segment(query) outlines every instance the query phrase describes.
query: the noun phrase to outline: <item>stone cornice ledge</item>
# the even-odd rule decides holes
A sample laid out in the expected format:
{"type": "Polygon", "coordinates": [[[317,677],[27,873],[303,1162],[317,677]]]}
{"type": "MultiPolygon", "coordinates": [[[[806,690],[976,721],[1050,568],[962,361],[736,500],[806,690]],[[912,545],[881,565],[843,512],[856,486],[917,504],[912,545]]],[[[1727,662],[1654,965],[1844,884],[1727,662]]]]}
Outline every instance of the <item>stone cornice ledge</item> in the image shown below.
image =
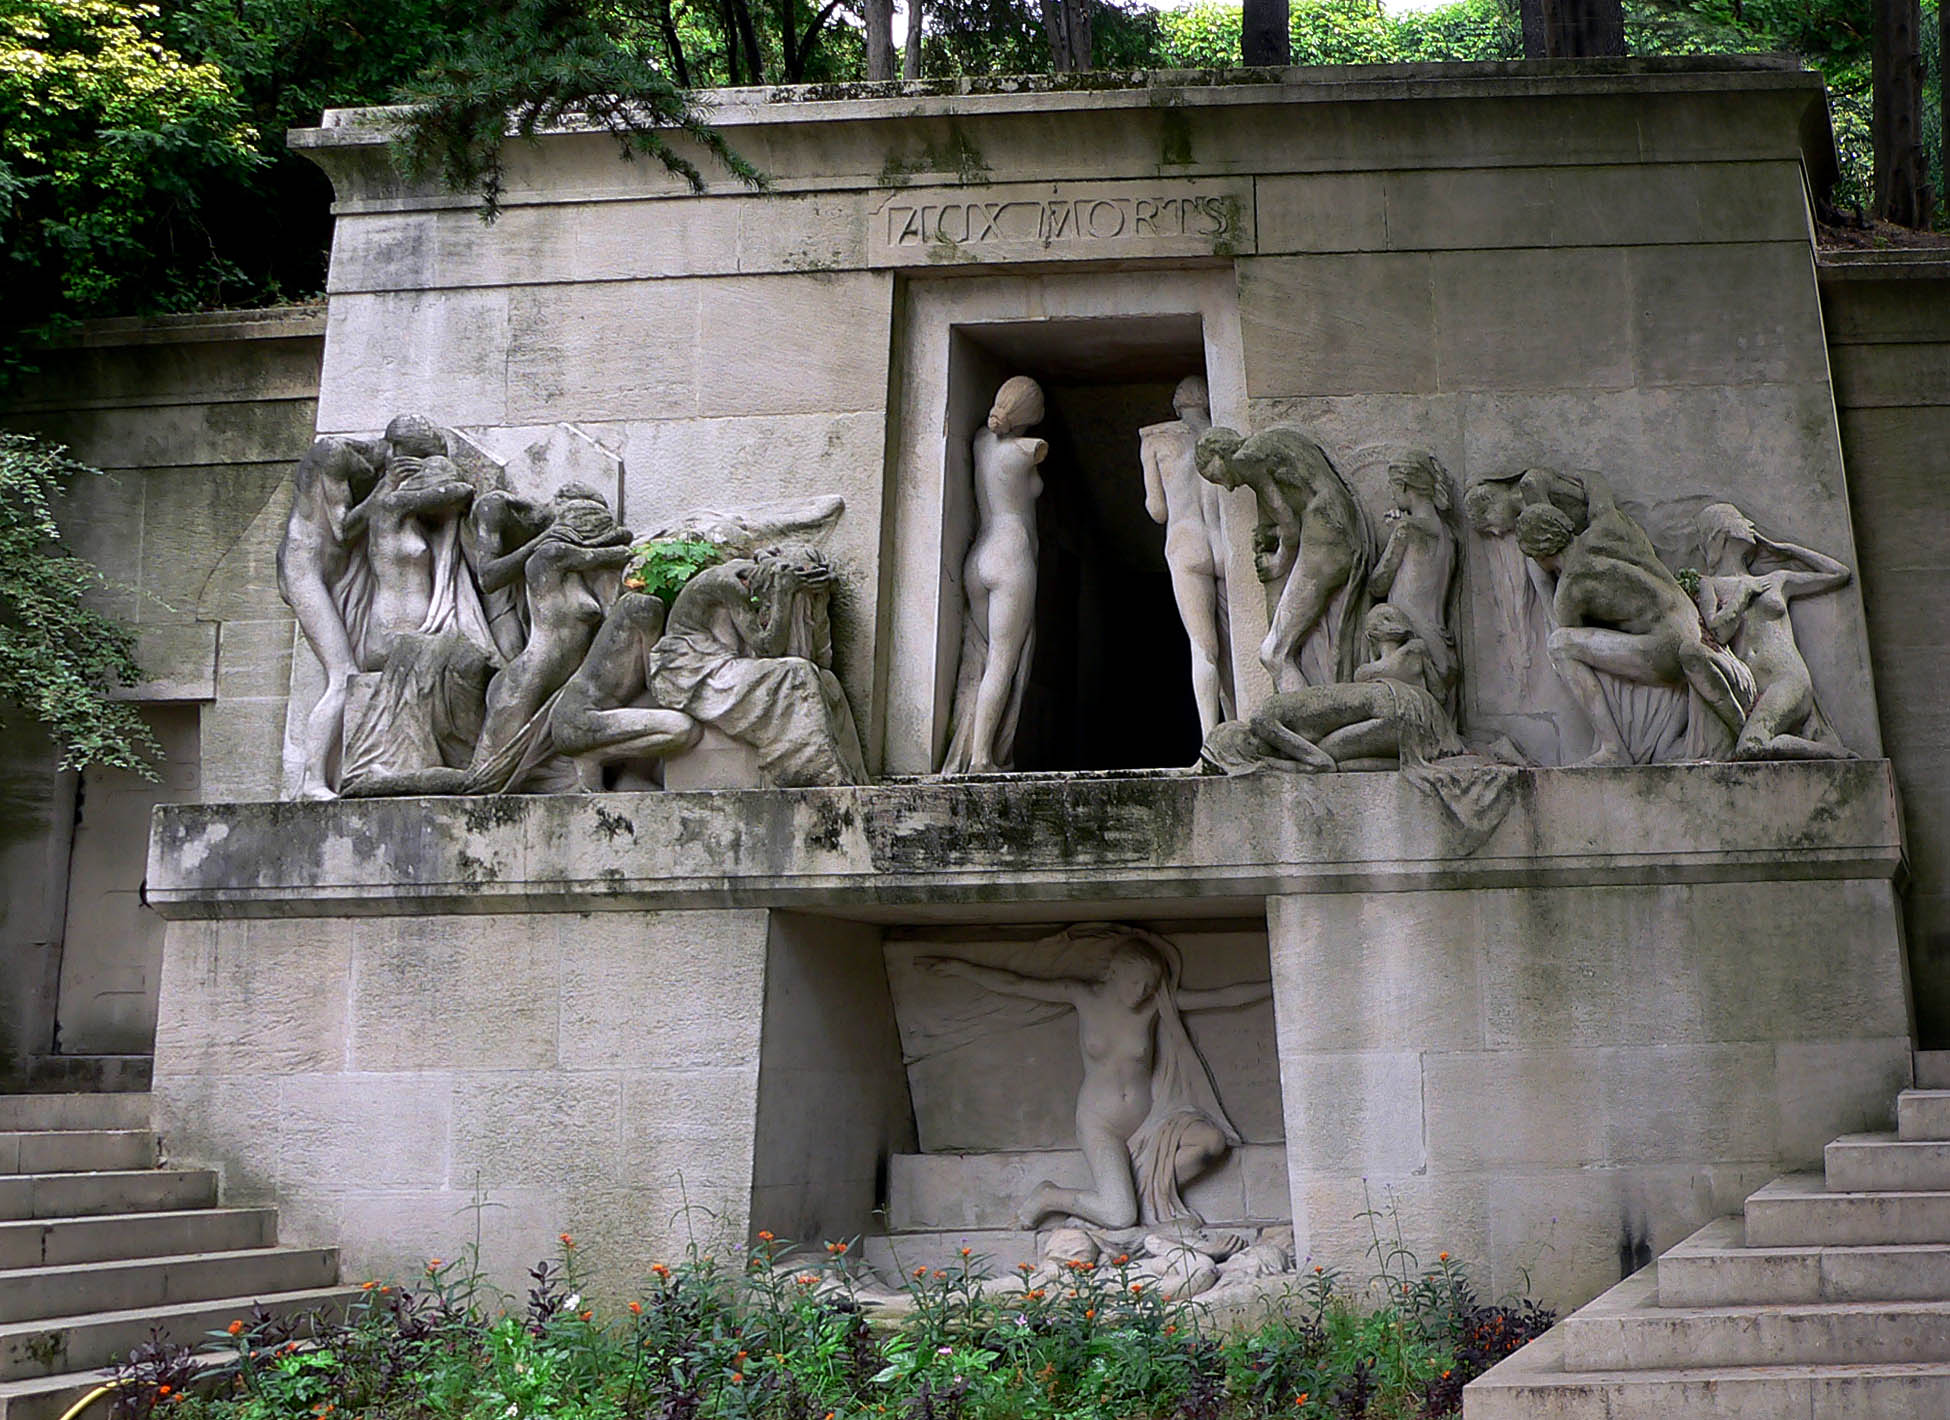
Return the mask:
{"type": "Polygon", "coordinates": [[[1444,808],[1393,773],[1210,779],[1183,775],[1048,775],[817,790],[183,805],[158,808],[152,828],[146,899],[171,919],[767,907],[886,917],[923,905],[945,915],[1036,902],[1236,904],[1268,894],[1320,891],[1900,877],[1903,867],[1899,804],[1888,761],[1667,766],[1616,770],[1525,770],[1517,778],[1508,815],[1475,851],[1444,808]]]}

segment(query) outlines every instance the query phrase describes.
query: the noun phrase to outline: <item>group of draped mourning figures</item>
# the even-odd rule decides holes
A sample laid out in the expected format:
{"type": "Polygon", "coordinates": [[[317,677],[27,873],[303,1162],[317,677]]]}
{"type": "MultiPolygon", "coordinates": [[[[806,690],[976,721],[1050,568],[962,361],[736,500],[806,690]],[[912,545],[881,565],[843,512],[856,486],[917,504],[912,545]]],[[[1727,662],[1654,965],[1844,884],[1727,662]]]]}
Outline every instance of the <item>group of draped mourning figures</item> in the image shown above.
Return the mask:
{"type": "MultiPolygon", "coordinates": [[[[1536,469],[1475,482],[1461,499],[1432,454],[1407,452],[1388,467],[1390,505],[1377,526],[1324,448],[1300,428],[1276,425],[1248,436],[1211,424],[1204,380],[1190,377],[1174,393],[1175,419],[1139,431],[1145,508],[1165,529],[1165,557],[1188,642],[1206,769],[1220,773],[1411,768],[1427,788],[1432,764],[1498,766],[1571,757],[1458,727],[1463,664],[1456,621],[1467,516],[1477,593],[1495,601],[1494,628],[1472,673],[1479,706],[1489,682],[1508,681],[1502,700],[1580,721],[1586,764],[1849,756],[1819,709],[1788,610],[1791,600],[1845,586],[1850,570],[1818,552],[1764,535],[1734,506],[1715,502],[1697,514],[1697,590],[1681,583],[1599,475],[1536,469]],[[1253,557],[1270,625],[1258,652],[1273,692],[1243,714],[1234,697],[1222,493],[1241,488],[1257,502],[1253,557]]],[[[743,754],[753,783],[781,787],[867,782],[858,736],[832,663],[833,567],[813,543],[841,514],[838,497],[800,499],[737,513],[695,509],[634,538],[595,487],[568,481],[546,500],[519,497],[428,420],[407,414],[376,439],[319,438],[302,461],[279,561],[280,587],[323,671],[323,687],[294,748],[294,789],[301,798],[654,787],[666,761],[700,748],[743,754]],[[641,538],[710,540],[729,556],[686,582],[670,602],[625,584],[641,538]]],[[[1047,443],[1030,432],[1045,414],[1040,387],[1024,376],[1004,381],[971,449],[976,528],[963,565],[963,636],[943,774],[1006,771],[1033,652],[1037,571],[1036,507],[1047,443]]]]}
{"type": "MultiPolygon", "coordinates": [[[[1706,505],[1694,521],[1701,561],[1695,593],[1680,581],[1599,475],[1536,469],[1476,481],[1459,501],[1446,470],[1426,451],[1402,454],[1387,469],[1391,503],[1376,529],[1356,492],[1319,443],[1298,427],[1274,426],[1248,436],[1212,424],[1204,380],[1191,376],[1174,392],[1175,419],[1140,431],[1146,510],[1166,528],[1165,557],[1190,646],[1192,685],[1204,729],[1203,766],[1230,773],[1411,767],[1439,761],[1557,762],[1562,746],[1520,746],[1501,733],[1464,738],[1457,725],[1463,667],[1456,618],[1466,515],[1481,560],[1475,593],[1497,601],[1489,665],[1471,668],[1480,702],[1495,698],[1528,710],[1562,706],[1587,766],[1703,759],[1849,758],[1819,709],[1788,611],[1791,600],[1845,586],[1850,570],[1826,555],[1764,535],[1730,503],[1706,505]],[[1252,549],[1271,624],[1258,653],[1274,692],[1241,718],[1234,703],[1221,494],[1250,489],[1258,508],[1252,549]],[[1485,697],[1483,681],[1501,677],[1509,694],[1485,697]]],[[[979,529],[966,563],[962,670],[947,772],[1006,768],[1031,649],[1036,561],[1034,506],[1046,444],[1026,431],[1042,416],[1042,395],[1031,379],[1007,380],[973,446],[979,529]]]]}
{"type": "Polygon", "coordinates": [[[831,564],[807,541],[840,516],[840,499],[808,499],[743,514],[698,510],[658,529],[657,537],[707,539],[733,554],[690,579],[671,603],[625,584],[636,541],[595,487],[570,481],[545,500],[525,499],[500,486],[493,466],[455,460],[456,446],[426,418],[404,415],[378,439],[319,438],[302,460],[278,564],[280,587],[323,671],[323,687],[299,739],[296,793],[307,798],[596,789],[608,782],[656,784],[661,759],[689,751],[714,731],[744,746],[765,782],[787,785],[863,782],[865,773],[852,717],[831,666],[831,564]]]}

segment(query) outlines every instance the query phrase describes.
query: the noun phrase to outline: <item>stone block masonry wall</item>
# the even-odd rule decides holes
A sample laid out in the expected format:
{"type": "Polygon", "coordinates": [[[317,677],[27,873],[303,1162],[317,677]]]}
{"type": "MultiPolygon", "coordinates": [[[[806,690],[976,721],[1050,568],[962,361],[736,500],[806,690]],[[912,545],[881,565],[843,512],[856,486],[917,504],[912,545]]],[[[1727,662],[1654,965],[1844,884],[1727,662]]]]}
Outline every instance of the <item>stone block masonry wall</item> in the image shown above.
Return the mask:
{"type": "Polygon", "coordinates": [[[154,1092],[156,1128],[172,1158],[208,1160],[222,1169],[226,1203],[278,1202],[284,1241],[341,1244],[348,1276],[414,1276],[430,1252],[451,1259],[478,1237],[484,1269],[510,1290],[569,1228],[582,1237],[589,1283],[617,1295],[696,1239],[705,1249],[744,1241],[752,1195],[769,913],[744,911],[517,914],[174,923],[170,933],[154,1092]]]}
{"type": "Polygon", "coordinates": [[[1950,1046],[1950,717],[1942,692],[1950,676],[1950,524],[1943,502],[1950,481],[1950,260],[1934,252],[1836,254],[1820,270],[1827,336],[1861,558],[1861,574],[1886,741],[1902,789],[1912,877],[1908,893],[1908,939],[1920,1045],[1934,1050],[1950,1046]]]}
{"type": "Polygon", "coordinates": [[[325,323],[321,309],[302,308],[90,323],[73,344],[40,354],[41,371],[0,404],[0,423],[62,443],[109,477],[81,482],[59,516],[70,544],[115,579],[103,605],[136,628],[145,680],[127,694],[149,706],[169,757],[163,784],[99,775],[78,840],[75,777],[55,774],[56,751],[30,733],[0,746],[0,769],[30,803],[40,828],[21,843],[0,844],[0,1078],[20,1078],[54,1045],[57,1017],[67,1052],[146,1052],[153,1020],[160,937],[137,917],[149,801],[226,800],[274,796],[295,629],[275,585],[275,553],[288,505],[287,477],[311,439],[325,323]]]}
{"type": "MultiPolygon", "coordinates": [[[[1489,1263],[1499,1291],[1528,1271],[1542,1296],[1572,1305],[1599,1293],[1641,1249],[1662,1250],[1840,1133],[1875,1125],[1909,1069],[1908,1025],[1894,887],[1901,846],[1887,765],[1835,762],[1526,772],[1497,831],[1473,853],[1399,774],[905,783],[847,789],[186,806],[158,812],[149,893],[169,924],[156,1086],[159,1127],[173,1158],[221,1166],[236,1196],[277,1200],[297,1242],[343,1245],[355,1270],[405,1270],[471,1232],[477,1191],[489,1262],[506,1285],[566,1227],[617,1286],[712,1228],[739,1240],[748,1226],[815,1240],[879,1231],[880,1173],[916,1141],[879,945],[883,923],[905,925],[892,957],[952,923],[1155,920],[1168,904],[1189,954],[1202,948],[1186,913],[1231,923],[1267,903],[1277,1061],[1218,1051],[1229,1090],[1262,1063],[1280,1089],[1237,1089],[1240,1126],[1285,1157],[1242,1159],[1238,1181],[1261,1217],[1286,1193],[1303,1251],[1359,1276],[1368,1265],[1364,1208],[1395,1202],[1408,1244],[1489,1263]]],[[[991,1222],[1008,1156],[989,1148],[949,1185],[950,1151],[907,1162],[908,1205],[968,1195],[967,1219],[991,1222]]],[[[1052,1112],[1075,1100],[1075,1081],[1025,1055],[988,1068],[1052,1112]]],[[[936,1079],[913,1097],[940,1122],[951,1083],[936,1079]]]]}
{"type": "Polygon", "coordinates": [[[294,624],[275,587],[275,555],[288,509],[288,477],[311,440],[325,317],[316,306],[91,324],[78,344],[43,354],[43,371],[0,409],[0,421],[68,445],[76,457],[111,475],[76,487],[61,519],[69,541],[122,585],[106,608],[137,626],[146,680],[130,693],[135,700],[201,702],[203,789],[213,801],[267,797],[276,794],[294,624]]]}
{"type": "Polygon", "coordinates": [[[1289,896],[1270,900],[1269,915],[1296,1231],[1324,1256],[1360,1256],[1371,1242],[1364,1210],[1380,1207],[1425,1262],[1441,1249],[1488,1262],[1495,1292],[1532,1286],[1551,1298],[1584,1296],[1680,1240],[1702,1219],[1731,1211],[1782,1168],[1811,1164],[1836,1130],[1880,1129],[1911,1068],[1903,972],[1893,953],[1857,945],[1897,939],[1899,903],[1889,882],[1779,881],[1289,896]]]}

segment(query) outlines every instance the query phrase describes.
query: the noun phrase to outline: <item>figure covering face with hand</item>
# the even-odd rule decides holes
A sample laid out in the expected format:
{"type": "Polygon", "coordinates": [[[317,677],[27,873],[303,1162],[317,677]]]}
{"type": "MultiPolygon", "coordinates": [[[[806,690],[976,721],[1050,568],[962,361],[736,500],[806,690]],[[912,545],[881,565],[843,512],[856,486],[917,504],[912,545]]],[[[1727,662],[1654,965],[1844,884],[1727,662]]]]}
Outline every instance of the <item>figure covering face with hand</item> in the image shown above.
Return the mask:
{"type": "Polygon", "coordinates": [[[1587,488],[1588,519],[1581,531],[1574,517],[1549,499],[1529,502],[1515,524],[1518,544],[1551,586],[1554,628],[1547,643],[1552,663],[1591,723],[1597,745],[1583,765],[1622,765],[1634,762],[1634,754],[1606,696],[1601,674],[1643,684],[1688,686],[1730,734],[1738,734],[1754,701],[1754,676],[1738,658],[1706,642],[1697,608],[1659,557],[1643,530],[1595,486],[1587,488]]]}
{"type": "Polygon", "coordinates": [[[1146,426],[1139,431],[1147,514],[1166,528],[1165,554],[1176,604],[1190,644],[1192,684],[1204,734],[1236,715],[1226,577],[1226,550],[1221,521],[1221,493],[1217,486],[1199,477],[1195,452],[1198,439],[1211,427],[1206,380],[1192,375],[1179,383],[1172,398],[1177,420],[1146,426]]]}
{"type": "Polygon", "coordinates": [[[965,615],[950,742],[941,767],[942,774],[993,772],[1011,767],[1016,728],[1033,653],[1038,547],[1035,505],[1044,485],[1037,469],[1048,453],[1047,443],[1022,432],[1043,420],[1044,396],[1035,380],[1019,375],[1002,383],[985,424],[973,440],[973,480],[978,526],[964,565],[965,615]]]}
{"type": "Polygon", "coordinates": [[[1844,564],[1799,545],[1768,539],[1735,505],[1721,503],[1705,507],[1696,519],[1699,542],[1708,570],[1697,590],[1700,613],[1707,626],[1752,672],[1758,694],[1733,747],[1734,759],[1854,759],[1827,722],[1815,700],[1811,675],[1797,644],[1788,604],[1793,598],[1835,590],[1847,584],[1852,574],[1844,564]],[[1757,573],[1754,565],[1766,557],[1780,564],[1776,569],[1757,573]]]}
{"type": "Polygon", "coordinates": [[[1180,955],[1170,941],[1136,927],[1102,923],[1074,926],[1044,944],[1054,949],[1095,946],[1108,949],[1099,973],[1089,977],[1032,977],[955,958],[925,956],[917,964],[941,974],[960,977],[999,994],[1076,1010],[1084,1070],[1075,1116],[1077,1139],[1091,1170],[1091,1185],[1079,1190],[1044,1181],[1033,1189],[1018,1213],[1020,1226],[1034,1229],[1046,1216],[1065,1215],[1111,1229],[1198,1217],[1182,1198],[1182,1188],[1242,1140],[1218,1099],[1208,1068],[1186,1032],[1181,1011],[1241,1006],[1271,997],[1270,980],[1196,992],[1180,987],[1180,955]]]}
{"type": "Polygon", "coordinates": [[[1360,656],[1361,626],[1367,607],[1369,569],[1375,561],[1372,531],[1361,503],[1320,445],[1301,429],[1279,425],[1248,437],[1222,427],[1211,428],[1199,439],[1195,455],[1200,475],[1226,491],[1244,487],[1253,491],[1260,512],[1254,540],[1256,570],[1273,598],[1269,631],[1258,654],[1278,692],[1351,679],[1360,656]]]}

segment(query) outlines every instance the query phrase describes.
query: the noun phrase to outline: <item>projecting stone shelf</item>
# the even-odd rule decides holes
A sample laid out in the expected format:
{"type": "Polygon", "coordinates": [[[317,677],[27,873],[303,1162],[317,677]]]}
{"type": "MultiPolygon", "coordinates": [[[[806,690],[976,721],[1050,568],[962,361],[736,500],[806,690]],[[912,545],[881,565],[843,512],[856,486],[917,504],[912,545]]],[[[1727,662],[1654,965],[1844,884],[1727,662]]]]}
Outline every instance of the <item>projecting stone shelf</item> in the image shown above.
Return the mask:
{"type": "Polygon", "coordinates": [[[1506,816],[1476,845],[1441,805],[1395,773],[1209,778],[1183,774],[1030,775],[831,789],[186,805],[157,809],[150,847],[147,899],[166,918],[376,915],[435,912],[788,907],[863,917],[1036,911],[1039,902],[1097,903],[1123,914],[1168,901],[1179,911],[1244,907],[1271,893],[1897,877],[1903,863],[1897,790],[1887,761],[1525,770],[1515,779],[1506,816]]]}

